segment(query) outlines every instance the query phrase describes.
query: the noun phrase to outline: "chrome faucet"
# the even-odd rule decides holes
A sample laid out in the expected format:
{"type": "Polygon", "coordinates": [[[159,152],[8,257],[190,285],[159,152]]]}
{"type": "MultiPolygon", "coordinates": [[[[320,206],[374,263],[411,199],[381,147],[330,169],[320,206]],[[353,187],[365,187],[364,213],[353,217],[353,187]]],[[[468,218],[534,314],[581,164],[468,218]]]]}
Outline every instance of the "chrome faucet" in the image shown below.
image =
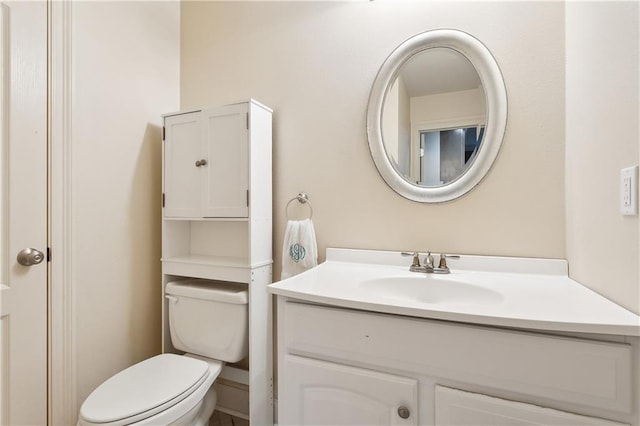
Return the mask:
{"type": "Polygon", "coordinates": [[[434,259],[429,250],[424,260],[424,264],[425,272],[429,273],[434,271],[434,259]]]}
{"type": "Polygon", "coordinates": [[[409,268],[411,272],[433,273],[440,274],[447,274],[451,272],[446,261],[447,258],[454,259],[460,259],[460,256],[456,255],[447,255],[443,253],[440,256],[438,267],[434,267],[434,259],[429,250],[424,260],[424,265],[420,265],[419,252],[402,252],[401,256],[413,256],[411,267],[409,268]]]}

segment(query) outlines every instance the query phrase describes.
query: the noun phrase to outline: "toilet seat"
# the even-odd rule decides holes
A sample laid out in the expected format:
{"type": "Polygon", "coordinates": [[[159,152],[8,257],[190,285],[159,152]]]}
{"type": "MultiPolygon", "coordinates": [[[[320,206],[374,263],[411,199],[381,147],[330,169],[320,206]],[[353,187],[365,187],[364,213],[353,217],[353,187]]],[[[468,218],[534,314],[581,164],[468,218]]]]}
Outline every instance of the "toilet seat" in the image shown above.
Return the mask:
{"type": "Polygon", "coordinates": [[[134,423],[144,423],[144,419],[166,417],[167,423],[185,414],[202,400],[221,370],[223,363],[212,360],[203,360],[172,354],[162,354],[139,363],[115,375],[103,383],[86,399],[81,408],[79,424],[90,425],[126,425],[134,423]]]}

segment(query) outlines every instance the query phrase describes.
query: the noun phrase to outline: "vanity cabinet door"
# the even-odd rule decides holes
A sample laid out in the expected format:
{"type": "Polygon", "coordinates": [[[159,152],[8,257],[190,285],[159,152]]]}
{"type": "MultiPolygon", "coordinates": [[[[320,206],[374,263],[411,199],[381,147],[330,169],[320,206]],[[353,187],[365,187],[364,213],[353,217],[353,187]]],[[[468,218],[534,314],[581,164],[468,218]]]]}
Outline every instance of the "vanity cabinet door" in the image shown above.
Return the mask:
{"type": "Polygon", "coordinates": [[[435,426],[463,426],[474,425],[479,426],[522,425],[531,426],[535,425],[544,426],[588,425],[597,426],[625,426],[621,423],[614,422],[598,418],[590,417],[524,403],[511,401],[480,394],[457,390],[436,385],[435,418],[435,426]]]}
{"type": "Polygon", "coordinates": [[[280,385],[279,410],[279,425],[333,425],[337,426],[360,425],[418,425],[417,400],[417,380],[364,369],[310,359],[291,355],[285,355],[282,377],[285,382],[280,385]]]}
{"type": "Polygon", "coordinates": [[[193,112],[179,115],[165,117],[164,128],[165,135],[164,152],[164,216],[171,218],[181,218],[200,217],[201,194],[200,189],[201,174],[195,163],[201,156],[201,135],[200,112],[193,112]]]}

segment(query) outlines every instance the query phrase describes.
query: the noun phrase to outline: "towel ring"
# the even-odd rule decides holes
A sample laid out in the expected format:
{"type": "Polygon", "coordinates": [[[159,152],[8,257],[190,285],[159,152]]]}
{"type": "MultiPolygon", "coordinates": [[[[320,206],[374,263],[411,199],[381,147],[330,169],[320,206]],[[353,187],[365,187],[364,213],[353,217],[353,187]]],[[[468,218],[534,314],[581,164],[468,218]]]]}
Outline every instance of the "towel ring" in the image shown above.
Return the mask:
{"type": "Polygon", "coordinates": [[[308,205],[310,211],[309,214],[309,219],[311,219],[313,215],[313,209],[311,203],[307,194],[303,192],[300,192],[297,196],[291,199],[287,204],[286,209],[285,208],[286,212],[287,219],[290,219],[288,211],[290,206],[292,202],[297,201],[302,204],[304,204],[308,205]]]}

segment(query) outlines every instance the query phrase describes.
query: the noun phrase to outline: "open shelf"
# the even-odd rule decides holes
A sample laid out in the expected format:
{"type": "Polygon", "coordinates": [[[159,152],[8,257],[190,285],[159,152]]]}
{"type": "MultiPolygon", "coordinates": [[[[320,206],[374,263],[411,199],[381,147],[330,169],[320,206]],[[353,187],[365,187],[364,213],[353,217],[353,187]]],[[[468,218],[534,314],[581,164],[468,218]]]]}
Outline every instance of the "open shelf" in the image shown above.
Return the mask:
{"type": "Polygon", "coordinates": [[[197,278],[211,279],[236,282],[249,283],[251,278],[251,266],[246,258],[196,255],[187,255],[162,258],[162,263],[163,273],[172,275],[187,276],[197,278]]]}
{"type": "Polygon", "coordinates": [[[195,218],[181,217],[164,217],[164,220],[169,221],[193,221],[216,222],[248,222],[249,218],[246,217],[240,218],[212,217],[195,218]]]}

